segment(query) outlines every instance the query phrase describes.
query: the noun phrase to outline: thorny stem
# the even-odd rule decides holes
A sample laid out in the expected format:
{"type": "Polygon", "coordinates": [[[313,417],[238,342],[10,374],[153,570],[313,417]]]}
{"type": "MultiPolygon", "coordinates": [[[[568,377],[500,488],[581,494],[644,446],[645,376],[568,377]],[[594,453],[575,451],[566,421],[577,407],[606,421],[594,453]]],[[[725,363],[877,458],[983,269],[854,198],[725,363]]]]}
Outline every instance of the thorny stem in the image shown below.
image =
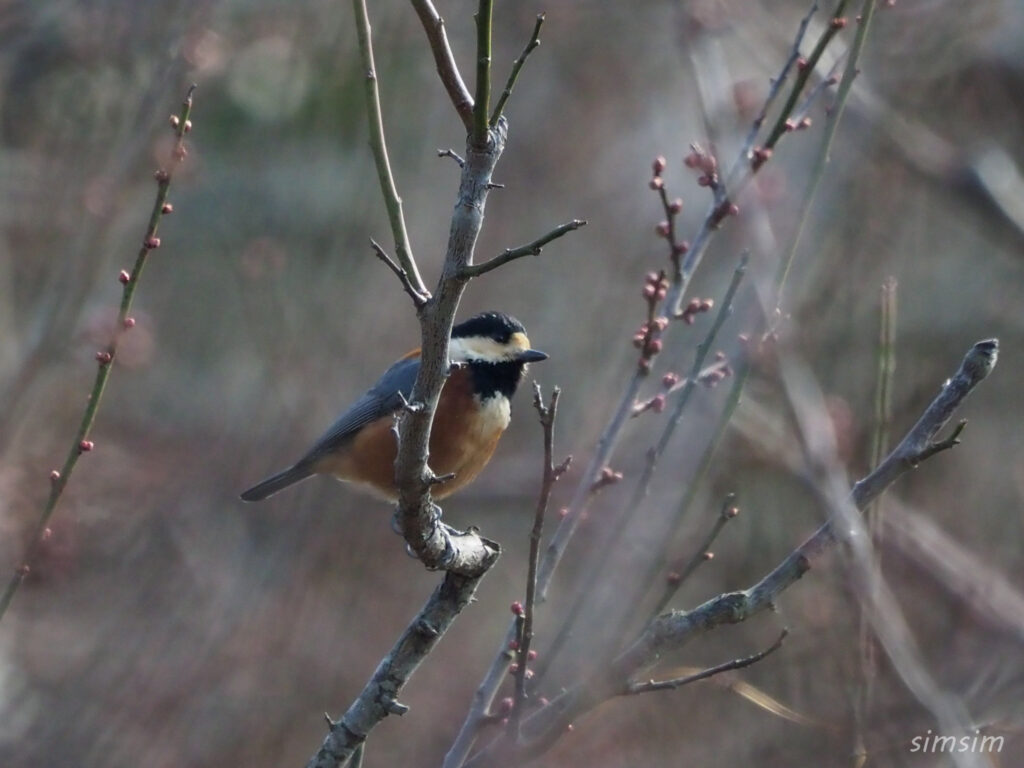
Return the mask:
{"type": "Polygon", "coordinates": [[[157,192],[142,243],[131,272],[122,272],[120,279],[123,285],[122,295],[114,333],[106,347],[97,354],[97,371],[85,411],[62,468],[51,476],[50,492],[30,540],[21,564],[16,570],[0,598],[0,619],[2,619],[16,592],[28,574],[43,541],[53,514],[80,456],[93,448],[92,444],[88,439],[112,368],[121,334],[135,324],[128,316],[136,289],[149,255],[161,243],[156,236],[161,218],[171,211],[167,201],[173,171],[187,155],[183,137],[192,129],[190,120],[193,94],[196,88],[195,83],[189,87],[179,115],[171,118],[176,137],[169,168],[156,171],[157,192]]]}

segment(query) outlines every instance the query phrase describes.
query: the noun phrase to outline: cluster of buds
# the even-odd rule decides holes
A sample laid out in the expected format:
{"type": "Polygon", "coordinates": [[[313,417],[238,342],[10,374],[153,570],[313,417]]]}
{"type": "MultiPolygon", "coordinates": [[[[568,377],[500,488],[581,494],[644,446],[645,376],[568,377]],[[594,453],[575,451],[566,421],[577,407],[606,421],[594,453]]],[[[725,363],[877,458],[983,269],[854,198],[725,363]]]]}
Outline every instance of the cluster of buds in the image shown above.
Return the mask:
{"type": "Polygon", "coordinates": [[[649,305],[652,307],[665,298],[670,285],[669,281],[664,271],[658,273],[650,272],[645,277],[645,282],[642,295],[649,305]]]}
{"type": "Polygon", "coordinates": [[[667,218],[657,224],[655,230],[658,236],[668,241],[673,259],[677,259],[688,251],[690,245],[685,241],[677,242],[675,236],[675,217],[682,212],[683,202],[679,197],[670,201],[666,192],[664,180],[662,176],[667,164],[666,159],[662,156],[657,156],[652,163],[652,177],[649,183],[650,188],[658,192],[667,218]]]}
{"type": "Polygon", "coordinates": [[[808,129],[812,125],[812,121],[810,117],[804,116],[798,119],[789,118],[785,121],[784,125],[785,131],[790,132],[808,129]]]}
{"type": "Polygon", "coordinates": [[[697,181],[699,186],[715,189],[719,183],[717,159],[713,154],[705,150],[699,145],[695,143],[691,145],[691,151],[684,159],[684,164],[689,168],[700,171],[697,181]]]}
{"type": "Polygon", "coordinates": [[[713,308],[715,302],[711,299],[703,299],[693,298],[687,305],[687,306],[678,313],[677,317],[683,321],[686,325],[692,325],[695,321],[696,315],[708,312],[713,308]]]}

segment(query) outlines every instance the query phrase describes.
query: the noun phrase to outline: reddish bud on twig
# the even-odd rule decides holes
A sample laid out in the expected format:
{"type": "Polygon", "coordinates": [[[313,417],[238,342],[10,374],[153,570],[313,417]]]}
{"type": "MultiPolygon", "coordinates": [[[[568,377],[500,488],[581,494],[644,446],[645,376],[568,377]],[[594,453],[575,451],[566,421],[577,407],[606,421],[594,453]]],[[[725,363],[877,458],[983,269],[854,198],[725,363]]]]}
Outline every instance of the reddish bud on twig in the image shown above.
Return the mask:
{"type": "Polygon", "coordinates": [[[517,616],[523,616],[525,612],[522,603],[519,601],[515,601],[511,604],[510,609],[513,614],[517,616]]]}
{"type": "Polygon", "coordinates": [[[126,317],[123,324],[125,329],[130,329],[135,327],[136,321],[134,317],[126,317]]]}
{"type": "Polygon", "coordinates": [[[176,115],[171,115],[169,118],[169,123],[172,128],[177,129],[180,124],[180,118],[176,115]]]}
{"type": "Polygon", "coordinates": [[[662,341],[659,339],[652,339],[647,345],[647,350],[650,355],[656,355],[660,353],[662,349],[662,341]]]}
{"type": "Polygon", "coordinates": [[[561,509],[560,507],[558,514],[560,518],[565,518],[568,514],[569,511],[567,507],[562,507],[561,509]]]}
{"type": "Polygon", "coordinates": [[[669,323],[668,318],[664,317],[657,317],[653,322],[653,326],[659,331],[664,331],[667,327],[669,323]]]}
{"type": "Polygon", "coordinates": [[[164,203],[161,209],[161,213],[165,215],[172,213],[174,209],[172,203],[164,203]]]}
{"type": "Polygon", "coordinates": [[[535,672],[531,669],[527,669],[524,673],[524,677],[528,680],[533,678],[535,672]]]}
{"type": "Polygon", "coordinates": [[[638,362],[638,368],[640,372],[645,374],[650,372],[650,361],[642,357],[638,362]]]}
{"type": "Polygon", "coordinates": [[[751,163],[754,170],[758,170],[762,165],[770,159],[773,153],[773,150],[769,148],[758,147],[753,150],[751,163]]]}
{"type": "Polygon", "coordinates": [[[802,71],[806,69],[808,65],[808,61],[803,57],[799,57],[796,61],[796,65],[798,70],[802,71]]]}
{"type": "Polygon", "coordinates": [[[46,541],[52,538],[53,533],[52,528],[46,527],[43,531],[41,537],[41,541],[46,541]]]}
{"type": "Polygon", "coordinates": [[[509,649],[513,651],[517,651],[519,647],[519,642],[515,639],[510,640],[508,645],[509,649]]]}
{"type": "Polygon", "coordinates": [[[154,172],[154,177],[159,183],[163,183],[168,181],[170,177],[168,172],[163,169],[159,169],[154,172]]]}
{"type": "Polygon", "coordinates": [[[675,198],[669,205],[669,210],[672,214],[676,214],[680,213],[683,207],[683,201],[679,198],[675,198]]]}
{"type": "Polygon", "coordinates": [[[657,394],[651,401],[651,409],[656,413],[661,413],[665,410],[666,404],[666,398],[664,394],[657,394]]]}
{"type": "Polygon", "coordinates": [[[89,440],[82,440],[79,444],[79,452],[83,453],[92,451],[94,447],[94,443],[89,440]]]}
{"type": "Polygon", "coordinates": [[[679,380],[679,376],[673,372],[668,372],[663,375],[662,380],[662,385],[667,389],[671,388],[677,384],[679,380]]]}
{"type": "Polygon", "coordinates": [[[528,651],[527,656],[528,660],[536,660],[537,656],[538,656],[537,651],[531,649],[531,650],[528,651]]]}
{"type": "Polygon", "coordinates": [[[122,284],[126,284],[130,281],[131,277],[129,273],[125,270],[121,270],[118,275],[118,279],[122,284]]]}
{"type": "Polygon", "coordinates": [[[664,237],[668,237],[670,230],[670,223],[666,221],[662,221],[658,223],[656,228],[656,232],[659,236],[664,237]]]}
{"type": "Polygon", "coordinates": [[[838,17],[832,19],[830,23],[831,28],[836,30],[843,29],[848,23],[846,17],[838,17]]]}
{"type": "Polygon", "coordinates": [[[644,288],[642,294],[644,299],[650,300],[653,299],[657,292],[657,288],[651,284],[647,284],[644,288]]]}
{"type": "Polygon", "coordinates": [[[678,585],[681,581],[681,575],[677,572],[673,571],[666,574],[666,582],[670,585],[678,585]]]}
{"type": "Polygon", "coordinates": [[[690,246],[689,242],[684,240],[674,245],[673,251],[676,256],[681,256],[687,253],[690,246]]]}
{"type": "Polygon", "coordinates": [[[740,512],[739,508],[735,506],[726,509],[725,517],[731,519],[736,517],[740,512]]]}
{"type": "Polygon", "coordinates": [[[58,482],[62,476],[59,471],[55,469],[51,471],[49,477],[52,482],[58,482]]]}
{"type": "Polygon", "coordinates": [[[192,129],[192,124],[191,120],[186,120],[184,126],[184,132],[187,133],[191,131],[192,129]]]}
{"type": "Polygon", "coordinates": [[[152,250],[153,249],[159,248],[161,243],[160,238],[154,236],[150,236],[145,239],[144,244],[145,248],[152,250]]]}
{"type": "Polygon", "coordinates": [[[667,166],[667,162],[665,156],[657,156],[652,164],[653,175],[657,177],[661,175],[667,166]]]}
{"type": "Polygon", "coordinates": [[[499,706],[499,712],[503,714],[507,714],[511,712],[514,706],[514,701],[512,697],[505,697],[500,701],[499,706]]]}
{"type": "Polygon", "coordinates": [[[664,183],[661,177],[653,177],[649,183],[650,189],[655,190],[659,190],[664,187],[664,183]]]}
{"type": "Polygon", "coordinates": [[[514,663],[509,666],[508,672],[513,675],[517,674],[519,670],[519,665],[516,663],[514,663]]]}
{"type": "Polygon", "coordinates": [[[106,365],[110,363],[112,359],[112,354],[108,351],[98,351],[95,356],[100,365],[106,365]]]}

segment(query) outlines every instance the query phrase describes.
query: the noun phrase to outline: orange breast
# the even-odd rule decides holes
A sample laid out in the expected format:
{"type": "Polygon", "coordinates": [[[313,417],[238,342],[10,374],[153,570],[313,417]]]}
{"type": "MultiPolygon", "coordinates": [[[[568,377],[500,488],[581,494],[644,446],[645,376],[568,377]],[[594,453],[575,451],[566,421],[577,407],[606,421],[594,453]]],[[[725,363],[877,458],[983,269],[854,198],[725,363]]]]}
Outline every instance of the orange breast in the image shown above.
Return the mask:
{"type": "MultiPolygon", "coordinates": [[[[473,397],[470,373],[463,367],[451,374],[442,392],[431,432],[429,466],[438,475],[454,473],[453,479],[432,489],[434,498],[443,499],[470,483],[488,463],[509,420],[509,401],[501,395],[491,398],[482,404],[473,397]]],[[[367,425],[338,453],[324,458],[318,463],[317,471],[332,474],[340,479],[362,485],[375,494],[393,502],[397,497],[394,481],[394,463],[396,455],[396,441],[392,430],[393,418],[386,417],[367,425]]]]}

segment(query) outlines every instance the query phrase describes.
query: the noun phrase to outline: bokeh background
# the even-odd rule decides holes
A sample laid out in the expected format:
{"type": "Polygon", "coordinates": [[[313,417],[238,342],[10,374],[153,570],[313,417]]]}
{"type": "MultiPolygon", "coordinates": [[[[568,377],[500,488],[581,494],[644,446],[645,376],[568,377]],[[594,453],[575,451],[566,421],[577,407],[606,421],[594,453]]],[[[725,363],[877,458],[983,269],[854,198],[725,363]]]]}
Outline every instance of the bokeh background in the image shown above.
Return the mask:
{"type": "MultiPolygon", "coordinates": [[[[190,82],[198,83],[189,158],[171,187],[174,206],[136,296],[137,327],[126,336],[94,432],[96,449],[79,463],[33,572],[0,625],[0,762],[4,767],[302,765],[324,736],[322,712],[341,713],[438,580],[408,556],[389,526],[389,509],[319,478],[255,507],[239,503],[237,492],[294,458],[393,359],[417,342],[417,323],[404,293],[367,247],[369,236],[391,244],[367,140],[362,84],[349,3],[317,1],[4,1],[0,13],[0,569],[13,570],[76,427],[121,294],[116,274],[133,260],[155,192],[152,173],[172,141],[166,121],[190,82]]],[[[961,414],[971,420],[962,446],[931,461],[896,486],[882,551],[888,576],[934,678],[1006,745],[991,765],[1021,765],[1024,679],[1024,447],[1020,430],[1024,287],[1024,11],[1016,0],[903,0],[879,10],[788,287],[779,341],[809,364],[828,398],[852,478],[868,469],[881,282],[899,280],[894,434],[902,434],[976,339],[999,336],[1002,362],[961,414]]],[[[530,34],[536,12],[548,12],[542,38],[509,105],[510,138],[489,203],[479,258],[525,242],[576,216],[589,226],[469,286],[460,315],[495,307],[517,315],[551,359],[530,371],[544,386],[562,385],[557,443],[577,467],[556,491],[555,507],[565,502],[636,359],[629,338],[643,317],[642,275],[665,265],[660,203],[647,186],[653,156],[667,157],[670,194],[684,199],[683,228],[691,237],[708,199],[681,161],[691,141],[713,142],[726,165],[787,52],[806,2],[722,0],[629,3],[520,1],[496,4],[495,65],[499,83],[530,34]]],[[[882,658],[869,716],[859,726],[851,712],[859,675],[856,611],[835,557],[786,593],[775,614],[717,632],[674,662],[707,665],[766,647],[784,623],[792,630],[782,651],[736,677],[783,706],[762,707],[718,682],[608,704],[576,726],[541,765],[849,765],[858,732],[874,765],[946,765],[944,757],[909,753],[910,739],[936,727],[882,658]]],[[[373,732],[366,765],[439,765],[524,588],[527,539],[540,469],[540,431],[523,392],[494,467],[445,507],[446,518],[500,540],[505,552],[468,609],[401,696],[412,711],[373,732]]],[[[812,531],[823,513],[777,458],[795,445],[771,367],[757,371],[671,550],[682,553],[710,524],[726,491],[736,491],[742,511],[675,604],[683,607],[754,581],[812,531]]],[[[405,2],[386,0],[371,8],[391,156],[421,270],[432,283],[443,257],[458,169],[435,150],[463,147],[464,134],[438,81],[418,20],[405,2]]],[[[720,344],[729,351],[755,315],[753,286],[771,275],[792,234],[830,96],[811,108],[812,128],[787,137],[709,251],[693,293],[719,298],[743,248],[751,249],[753,275],[720,344]]],[[[725,397],[725,387],[699,392],[625,548],[586,589],[599,596],[546,682],[548,696],[632,630],[610,619],[684,493],[725,397]]],[[[600,496],[570,551],[538,626],[540,654],[586,578],[603,528],[625,501],[662,418],[650,413],[630,424],[614,463],[627,480],[600,496]]],[[[472,3],[438,3],[466,78],[472,73],[472,3]]],[[[685,370],[710,318],[674,332],[658,370],[685,370]]]]}

